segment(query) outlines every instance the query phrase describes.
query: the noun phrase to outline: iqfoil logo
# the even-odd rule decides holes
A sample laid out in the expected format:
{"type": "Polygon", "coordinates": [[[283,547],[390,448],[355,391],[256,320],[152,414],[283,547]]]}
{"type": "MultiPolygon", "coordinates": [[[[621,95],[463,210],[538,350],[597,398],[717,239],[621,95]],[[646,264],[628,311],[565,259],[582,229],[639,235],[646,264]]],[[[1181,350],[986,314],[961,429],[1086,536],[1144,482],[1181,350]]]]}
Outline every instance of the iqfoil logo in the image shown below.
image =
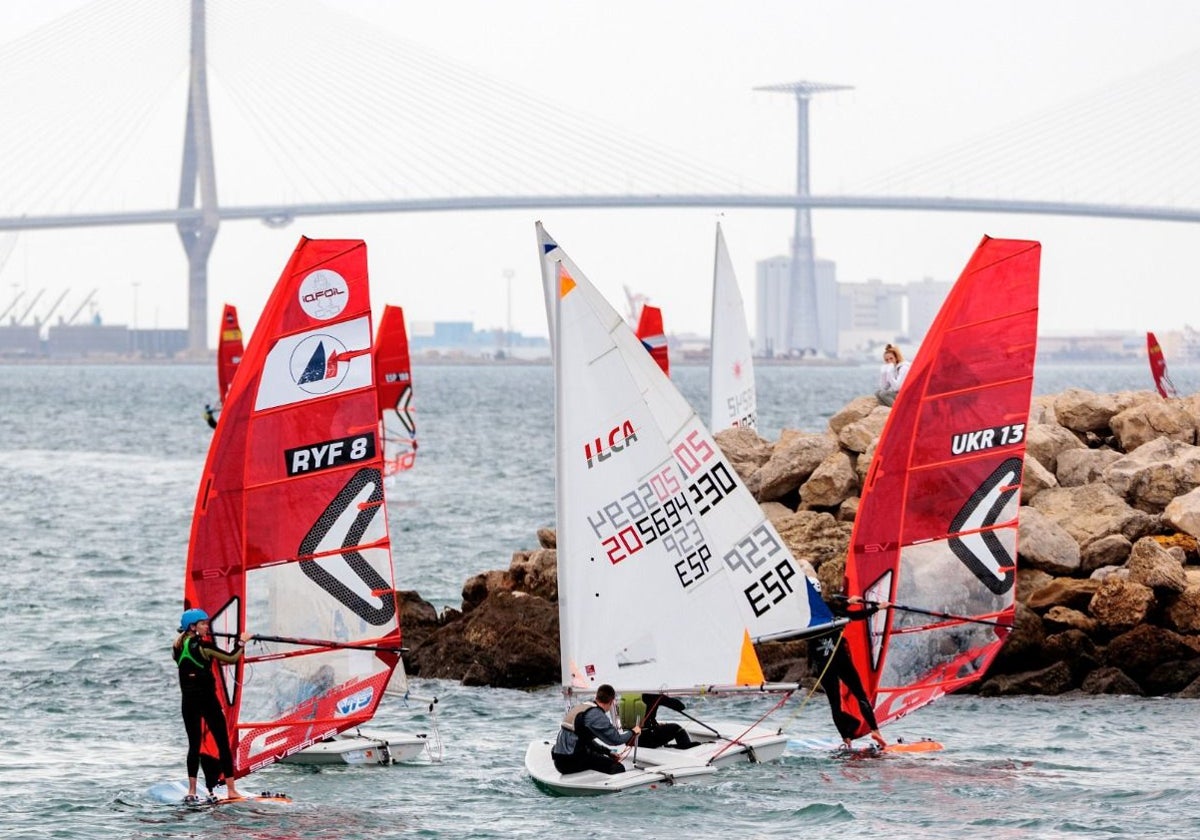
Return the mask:
{"type": "Polygon", "coordinates": [[[329,269],[320,269],[311,273],[301,282],[298,294],[301,306],[308,315],[319,320],[329,320],[341,314],[347,306],[349,295],[348,285],[341,275],[329,269]]]}

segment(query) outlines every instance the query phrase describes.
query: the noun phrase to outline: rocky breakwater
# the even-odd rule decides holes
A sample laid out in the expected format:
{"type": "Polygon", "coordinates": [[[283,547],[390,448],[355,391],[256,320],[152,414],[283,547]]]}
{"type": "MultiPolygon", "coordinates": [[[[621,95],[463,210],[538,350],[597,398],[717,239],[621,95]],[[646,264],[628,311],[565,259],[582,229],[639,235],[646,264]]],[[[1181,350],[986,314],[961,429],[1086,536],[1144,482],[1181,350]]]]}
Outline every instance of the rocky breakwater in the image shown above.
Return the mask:
{"type": "MultiPolygon", "coordinates": [[[[1090,693],[1200,696],[1200,445],[1200,395],[1165,401],[1150,391],[1107,394],[1073,390],[1035,399],[1029,420],[1021,512],[1016,618],[1013,632],[978,691],[983,694],[1056,694],[1077,688],[1090,693]]],[[[554,533],[538,531],[539,549],[514,553],[509,568],[475,575],[464,586],[462,608],[440,616],[414,593],[407,593],[403,617],[409,672],[426,677],[457,679],[468,685],[526,687],[559,682],[556,565],[554,533]]],[[[785,430],[773,444],[746,430],[726,430],[716,436],[723,450],[795,555],[809,563],[826,591],[839,591],[862,482],[889,411],[872,397],[860,397],[832,417],[824,433],[785,430]]],[[[758,649],[769,679],[808,681],[803,642],[762,644],[758,649]]]]}

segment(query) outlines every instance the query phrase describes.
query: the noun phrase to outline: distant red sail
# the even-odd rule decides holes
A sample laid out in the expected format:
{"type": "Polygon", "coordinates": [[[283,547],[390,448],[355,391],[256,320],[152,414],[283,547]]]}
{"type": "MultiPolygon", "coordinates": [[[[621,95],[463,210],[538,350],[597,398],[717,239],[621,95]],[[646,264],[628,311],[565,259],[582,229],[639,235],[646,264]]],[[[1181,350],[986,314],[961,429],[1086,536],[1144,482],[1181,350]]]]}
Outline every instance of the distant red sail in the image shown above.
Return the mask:
{"type": "MultiPolygon", "coordinates": [[[[850,622],[844,639],[882,725],[982,677],[1011,629],[1015,607],[1018,510],[1037,338],[1040,245],[1036,242],[984,238],[949,294],[919,350],[889,416],[864,483],[846,566],[845,594],[910,607],[881,610],[868,620],[850,622]]],[[[858,709],[846,696],[845,710],[858,709]]]]}
{"type": "Polygon", "coordinates": [[[218,400],[223,404],[244,351],[243,338],[238,319],[237,310],[233,305],[225,304],[222,316],[218,340],[217,361],[218,383],[218,400]]]}
{"type": "Polygon", "coordinates": [[[403,311],[401,307],[387,305],[384,309],[376,336],[374,356],[380,420],[383,428],[382,437],[384,443],[383,462],[384,475],[388,476],[413,467],[417,448],[415,416],[412,401],[412,379],[410,355],[403,311]]]}
{"type": "Polygon", "coordinates": [[[1167,364],[1159,342],[1153,332],[1147,332],[1147,344],[1149,364],[1157,391],[1164,398],[1177,397],[1177,390],[1167,373],[1167,364]]]}
{"type": "Polygon", "coordinates": [[[668,345],[664,330],[661,308],[645,305],[641,309],[636,334],[651,355],[665,374],[669,375],[669,366],[668,345]]]}
{"type": "Polygon", "coordinates": [[[246,630],[271,641],[251,644],[241,662],[220,668],[220,695],[227,714],[237,777],[371,718],[399,658],[400,633],[381,472],[377,397],[373,377],[370,305],[365,244],[359,240],[301,240],[262,312],[230,390],[211,444],[197,494],[184,587],[184,606],[204,608],[212,617],[212,629],[221,643],[246,630]]]}

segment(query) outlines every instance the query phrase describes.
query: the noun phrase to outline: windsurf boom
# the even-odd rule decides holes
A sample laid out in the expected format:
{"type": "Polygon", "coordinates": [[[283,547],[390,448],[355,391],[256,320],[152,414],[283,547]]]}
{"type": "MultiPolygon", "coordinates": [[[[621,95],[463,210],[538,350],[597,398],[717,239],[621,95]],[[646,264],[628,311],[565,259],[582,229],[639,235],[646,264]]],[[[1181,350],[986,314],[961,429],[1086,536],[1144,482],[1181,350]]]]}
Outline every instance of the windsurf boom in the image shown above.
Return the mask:
{"type": "Polygon", "coordinates": [[[295,641],[253,644],[239,662],[221,667],[218,681],[238,777],[371,718],[399,659],[400,631],[384,502],[377,396],[373,378],[371,320],[365,244],[358,240],[301,240],[264,309],[232,385],[210,447],[196,500],[185,579],[184,606],[205,608],[218,635],[250,632],[295,641]]]}
{"type": "MultiPolygon", "coordinates": [[[[951,291],[923,342],[888,418],[866,478],[852,536],[845,574],[845,594],[916,608],[884,610],[848,626],[844,639],[882,725],[982,677],[1011,629],[1015,606],[1018,512],[1036,345],[1040,246],[1037,242],[984,238],[951,291]]],[[[858,706],[844,695],[843,709],[853,712],[858,706]]],[[[860,723],[858,735],[867,734],[866,723],[860,723]]]]}

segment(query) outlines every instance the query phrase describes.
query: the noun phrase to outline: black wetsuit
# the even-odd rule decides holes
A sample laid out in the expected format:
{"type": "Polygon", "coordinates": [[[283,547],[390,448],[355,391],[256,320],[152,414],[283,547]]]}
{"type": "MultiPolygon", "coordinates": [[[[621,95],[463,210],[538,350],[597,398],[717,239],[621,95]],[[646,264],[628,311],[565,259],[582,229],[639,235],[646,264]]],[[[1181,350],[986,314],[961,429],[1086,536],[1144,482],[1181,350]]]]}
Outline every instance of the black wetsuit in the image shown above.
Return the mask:
{"type": "Polygon", "coordinates": [[[178,667],[181,692],[181,712],[188,738],[187,769],[189,778],[197,777],[201,764],[201,748],[203,740],[202,721],[207,727],[217,744],[219,764],[206,754],[204,763],[205,781],[210,792],[223,778],[234,779],[234,767],[224,712],[217,694],[217,687],[213,669],[211,651],[229,656],[211,640],[187,635],[178,650],[173,648],[173,657],[178,667]]]}
{"type": "MultiPolygon", "coordinates": [[[[860,676],[843,640],[837,635],[828,635],[811,640],[810,651],[816,672],[821,679],[835,725],[843,739],[858,737],[860,725],[865,722],[868,731],[878,730],[878,724],[860,676]],[[842,707],[842,685],[847,689],[856,702],[860,717],[847,712],[842,707]]],[[[853,620],[865,620],[878,611],[879,606],[869,605],[854,609],[839,600],[830,605],[835,615],[853,620]]]]}

